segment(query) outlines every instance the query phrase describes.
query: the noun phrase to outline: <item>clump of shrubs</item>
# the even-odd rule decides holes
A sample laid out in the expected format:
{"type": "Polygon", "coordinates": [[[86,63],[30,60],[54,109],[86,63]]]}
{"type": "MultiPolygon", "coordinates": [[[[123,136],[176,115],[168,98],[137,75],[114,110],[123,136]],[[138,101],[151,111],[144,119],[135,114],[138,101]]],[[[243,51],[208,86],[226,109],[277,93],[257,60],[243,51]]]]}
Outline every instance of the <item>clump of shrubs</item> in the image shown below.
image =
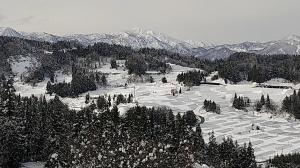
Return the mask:
{"type": "Polygon", "coordinates": [[[267,111],[272,111],[276,110],[276,107],[272,100],[270,99],[269,95],[267,95],[266,99],[264,95],[262,95],[260,100],[255,103],[254,108],[255,110],[259,112],[263,110],[261,109],[265,109],[267,111]]]}
{"type": "Polygon", "coordinates": [[[240,96],[239,95],[238,97],[236,93],[233,100],[233,107],[239,110],[245,110],[247,106],[248,107],[249,107],[251,103],[251,100],[249,98],[240,96]]]}
{"type": "Polygon", "coordinates": [[[166,77],[163,77],[162,80],[163,83],[167,83],[167,81],[166,77]]]}
{"type": "Polygon", "coordinates": [[[213,101],[209,100],[207,100],[205,99],[203,108],[208,112],[213,112],[219,114],[220,114],[220,106],[213,101]]]}

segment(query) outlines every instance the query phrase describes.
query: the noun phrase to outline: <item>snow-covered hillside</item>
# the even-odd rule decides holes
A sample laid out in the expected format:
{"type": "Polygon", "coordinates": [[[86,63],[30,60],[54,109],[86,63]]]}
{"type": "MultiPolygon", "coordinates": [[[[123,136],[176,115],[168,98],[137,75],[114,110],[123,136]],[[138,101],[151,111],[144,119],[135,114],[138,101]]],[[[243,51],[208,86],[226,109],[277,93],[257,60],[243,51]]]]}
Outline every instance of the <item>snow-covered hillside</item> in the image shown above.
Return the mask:
{"type": "Polygon", "coordinates": [[[156,32],[149,30],[145,30],[138,28],[128,31],[108,34],[106,33],[102,34],[98,33],[86,34],[75,34],[62,36],[58,36],[47,33],[27,32],[19,32],[11,28],[3,27],[0,30],[0,36],[7,36],[16,37],[40,41],[54,42],[66,40],[67,41],[77,41],[83,45],[87,46],[99,42],[129,46],[135,49],[144,48],[166,49],[166,50],[192,56],[210,59],[214,59],[225,58],[236,52],[250,52],[260,54],[300,54],[300,37],[296,35],[289,36],[285,38],[278,40],[266,42],[246,42],[235,44],[214,45],[207,42],[200,42],[188,40],[185,41],[170,37],[161,33],[156,32]]]}

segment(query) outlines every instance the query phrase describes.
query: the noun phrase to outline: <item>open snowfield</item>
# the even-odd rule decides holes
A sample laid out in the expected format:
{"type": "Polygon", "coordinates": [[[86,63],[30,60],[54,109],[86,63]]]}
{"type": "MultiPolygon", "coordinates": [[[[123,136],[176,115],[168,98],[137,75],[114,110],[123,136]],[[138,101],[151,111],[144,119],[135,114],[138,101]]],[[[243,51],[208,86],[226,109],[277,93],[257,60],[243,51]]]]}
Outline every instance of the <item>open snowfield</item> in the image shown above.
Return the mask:
{"type": "MultiPolygon", "coordinates": [[[[124,95],[131,93],[135,96],[135,100],[141,105],[150,106],[168,106],[176,113],[181,113],[190,110],[194,110],[195,114],[203,116],[206,121],[201,125],[203,132],[203,137],[207,140],[210,132],[214,131],[218,141],[221,141],[224,136],[229,136],[236,140],[241,144],[251,141],[254,147],[256,156],[258,161],[263,161],[277,154],[295,152],[300,152],[300,122],[292,120],[286,115],[275,116],[271,114],[263,113],[257,113],[252,111],[246,112],[237,110],[231,107],[232,103],[232,99],[235,93],[242,96],[248,97],[253,101],[260,99],[262,94],[266,95],[269,94],[271,99],[280,106],[280,104],[284,97],[293,93],[293,89],[279,89],[261,88],[255,87],[255,84],[246,82],[236,85],[204,85],[193,87],[189,90],[176,82],[176,78],[179,73],[190,70],[192,68],[183,67],[176,65],[172,65],[172,70],[169,74],[163,75],[152,75],[154,79],[155,83],[144,83],[128,84],[128,87],[120,86],[125,84],[128,77],[127,72],[121,69],[120,70],[110,69],[110,65],[106,65],[96,70],[109,74],[107,79],[110,86],[89,92],[91,97],[97,97],[100,95],[110,95],[122,93],[124,95]],[[205,99],[214,101],[221,106],[221,114],[206,113],[202,108],[205,99]],[[171,89],[175,89],[179,90],[180,86],[183,93],[172,97],[171,89]],[[167,77],[168,83],[164,84],[160,81],[163,76],[167,77]],[[259,126],[262,130],[252,130],[252,125],[259,126]]],[[[45,94],[47,80],[38,84],[34,87],[23,83],[17,80],[15,86],[17,93],[21,93],[22,96],[45,94]]],[[[85,106],[85,93],[76,98],[64,98],[61,100],[71,107],[69,108],[79,109],[85,106]]],[[[268,84],[287,85],[299,90],[300,84],[296,85],[289,83],[285,83],[281,80],[272,80],[268,84]]],[[[122,115],[129,108],[135,104],[120,104],[119,109],[122,115]]],[[[59,81],[66,80],[67,82],[71,80],[70,75],[57,74],[59,81]]],[[[216,81],[224,83],[221,79],[216,81]]],[[[48,94],[46,97],[51,98],[48,94]]]]}

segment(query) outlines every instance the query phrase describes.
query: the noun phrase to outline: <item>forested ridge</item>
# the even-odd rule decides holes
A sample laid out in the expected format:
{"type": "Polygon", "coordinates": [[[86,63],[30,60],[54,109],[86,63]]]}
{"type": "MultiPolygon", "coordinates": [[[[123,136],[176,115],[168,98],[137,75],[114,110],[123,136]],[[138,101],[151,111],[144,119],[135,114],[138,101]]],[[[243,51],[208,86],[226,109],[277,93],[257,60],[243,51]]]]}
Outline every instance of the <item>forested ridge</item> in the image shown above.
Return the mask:
{"type": "Polygon", "coordinates": [[[283,78],[295,82],[299,82],[300,78],[300,57],[297,55],[261,55],[250,53],[234,53],[229,58],[212,61],[210,60],[204,60],[194,57],[188,57],[175,53],[160,49],[143,48],[138,50],[135,50],[129,47],[117,45],[112,45],[104,43],[97,43],[92,46],[85,47],[75,42],[62,41],[55,43],[40,42],[16,38],[6,37],[0,37],[0,54],[2,69],[0,71],[9,72],[9,65],[7,60],[10,56],[21,55],[29,55],[33,57],[37,57],[41,64],[41,66],[29,78],[29,82],[35,79],[42,80],[46,76],[51,76],[55,71],[67,66],[72,67],[73,64],[77,64],[82,58],[87,65],[94,61],[98,61],[104,58],[122,59],[127,60],[127,64],[129,69],[129,73],[135,73],[141,76],[147,70],[156,70],[165,73],[167,72],[169,67],[166,63],[173,63],[179,65],[190,67],[203,69],[208,73],[215,71],[219,72],[220,77],[227,79],[235,83],[244,80],[252,81],[260,83],[267,81],[274,78],[283,78]],[[45,54],[44,51],[49,51],[53,54],[45,54]]]}
{"type": "Polygon", "coordinates": [[[68,67],[71,69],[72,65],[79,64],[88,65],[96,61],[96,62],[106,58],[120,59],[127,60],[127,64],[132,70],[128,71],[139,75],[144,74],[144,70],[157,70],[165,74],[169,67],[166,63],[174,63],[179,65],[195,67],[201,67],[205,66],[205,61],[192,57],[184,60],[182,55],[159,49],[153,49],[145,48],[137,50],[131,49],[133,48],[117,45],[112,45],[104,43],[97,43],[91,46],[85,47],[75,42],[62,41],[54,43],[41,42],[9,37],[0,37],[0,55],[2,68],[0,73],[11,73],[10,64],[9,66],[8,58],[19,55],[33,57],[39,61],[41,65],[27,78],[27,82],[34,81],[40,81],[44,79],[44,77],[51,77],[55,71],[68,67]],[[138,60],[140,64],[133,64],[138,60]],[[138,67],[141,65],[145,65],[144,67],[138,67]]]}
{"type": "Polygon", "coordinates": [[[236,83],[245,80],[260,83],[270,80],[274,78],[282,78],[294,82],[300,82],[300,56],[296,55],[260,55],[249,53],[235,53],[227,59],[215,61],[216,70],[218,71],[220,76],[236,83]]]}

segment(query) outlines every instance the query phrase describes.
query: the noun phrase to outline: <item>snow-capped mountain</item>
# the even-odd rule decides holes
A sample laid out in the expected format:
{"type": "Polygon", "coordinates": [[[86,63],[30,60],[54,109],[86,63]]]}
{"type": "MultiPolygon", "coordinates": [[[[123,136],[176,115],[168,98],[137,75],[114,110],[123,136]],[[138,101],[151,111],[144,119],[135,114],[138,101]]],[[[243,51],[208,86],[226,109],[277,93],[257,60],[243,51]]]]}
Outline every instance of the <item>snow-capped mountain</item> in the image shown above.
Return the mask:
{"type": "Polygon", "coordinates": [[[266,47],[260,51],[259,52],[259,53],[264,54],[300,54],[300,36],[294,35],[290,35],[292,36],[289,36],[280,40],[276,41],[269,42],[265,44],[266,47]]]}
{"type": "Polygon", "coordinates": [[[13,29],[8,27],[0,27],[0,36],[16,37],[22,38],[23,37],[20,33],[13,29]]]}
{"type": "Polygon", "coordinates": [[[261,43],[262,42],[246,42],[235,44],[214,45],[206,42],[185,41],[173,38],[158,32],[136,28],[132,30],[123,32],[107,34],[101,34],[97,33],[91,34],[75,34],[62,36],[58,36],[47,33],[38,33],[34,32],[30,33],[26,32],[19,32],[11,28],[6,27],[0,28],[0,36],[6,36],[23,38],[32,40],[52,42],[52,43],[65,40],[68,41],[76,41],[86,46],[99,42],[129,46],[135,49],[144,48],[148,48],[165,49],[170,51],[192,56],[210,59],[216,59],[225,58],[236,52],[250,52],[260,54],[300,54],[300,36],[294,35],[284,38],[280,40],[261,43]]]}
{"type": "Polygon", "coordinates": [[[170,51],[177,52],[182,54],[191,55],[194,48],[210,48],[210,44],[202,42],[186,41],[179,40],[160,33],[148,30],[144,30],[139,28],[136,28],[132,30],[123,32],[108,34],[101,34],[97,33],[91,34],[75,34],[62,36],[58,36],[47,33],[27,32],[17,32],[16,30],[9,28],[0,28],[0,36],[7,36],[23,38],[27,39],[40,41],[55,42],[64,40],[71,41],[77,41],[83,45],[87,46],[99,42],[122,45],[125,46],[129,46],[135,49],[144,48],[148,48],[165,49],[170,51]]]}
{"type": "Polygon", "coordinates": [[[20,32],[20,33],[24,38],[32,40],[41,41],[45,41],[53,43],[64,40],[68,40],[66,38],[58,36],[43,32],[44,33],[36,32],[20,32]]]}
{"type": "Polygon", "coordinates": [[[148,30],[145,30],[138,28],[132,30],[118,33],[108,34],[90,34],[86,35],[82,34],[77,34],[66,36],[65,37],[70,40],[75,40],[79,41],[82,45],[91,45],[97,42],[102,42],[112,44],[116,44],[125,46],[129,46],[135,49],[144,48],[149,48],[164,49],[172,51],[186,54],[190,53],[192,48],[196,48],[200,47],[204,45],[204,43],[191,43],[184,41],[179,40],[165,35],[164,34],[148,30]]]}
{"type": "Polygon", "coordinates": [[[258,42],[246,42],[235,44],[228,44],[215,46],[210,48],[205,52],[201,54],[197,54],[194,56],[211,59],[216,59],[225,58],[236,52],[248,52],[260,54],[266,54],[270,55],[275,54],[285,54],[296,55],[300,55],[300,36],[293,35],[282,39],[281,40],[265,42],[264,43],[258,42]]]}
{"type": "Polygon", "coordinates": [[[193,48],[196,48],[201,47],[207,49],[212,48],[216,46],[215,44],[206,42],[202,42],[190,40],[186,40],[186,42],[193,46],[193,48]]]}

